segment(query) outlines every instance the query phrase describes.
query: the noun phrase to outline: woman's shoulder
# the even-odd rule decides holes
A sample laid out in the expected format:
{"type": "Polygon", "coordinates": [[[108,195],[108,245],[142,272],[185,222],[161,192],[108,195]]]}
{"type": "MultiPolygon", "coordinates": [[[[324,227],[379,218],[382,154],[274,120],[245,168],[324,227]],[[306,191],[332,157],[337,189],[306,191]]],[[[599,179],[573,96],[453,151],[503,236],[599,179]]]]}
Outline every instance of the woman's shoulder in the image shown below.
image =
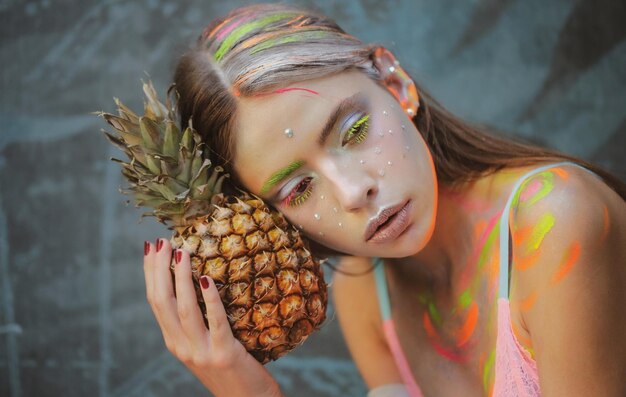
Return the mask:
{"type": "Polygon", "coordinates": [[[621,223],[626,221],[625,201],[596,174],[591,171],[572,163],[560,163],[546,168],[525,178],[514,195],[512,210],[512,224],[520,226],[529,223],[533,224],[543,219],[559,218],[560,223],[568,223],[572,226],[583,224],[592,223],[596,229],[607,227],[610,218],[621,223]]]}
{"type": "MultiPolygon", "coordinates": [[[[510,304],[514,324],[523,330],[524,339],[532,340],[542,377],[549,380],[553,387],[560,386],[558,379],[569,379],[562,370],[561,362],[576,363],[577,367],[574,372],[592,374],[596,366],[602,367],[602,359],[612,351],[626,351],[626,344],[619,343],[615,329],[624,329],[626,312],[623,291],[626,286],[626,267],[623,259],[626,255],[626,202],[598,176],[576,165],[564,164],[548,168],[525,179],[516,194],[510,217],[510,227],[512,248],[510,304]],[[595,349],[585,349],[592,344],[595,349]]],[[[611,365],[623,365],[623,361],[614,360],[611,365]]]]}

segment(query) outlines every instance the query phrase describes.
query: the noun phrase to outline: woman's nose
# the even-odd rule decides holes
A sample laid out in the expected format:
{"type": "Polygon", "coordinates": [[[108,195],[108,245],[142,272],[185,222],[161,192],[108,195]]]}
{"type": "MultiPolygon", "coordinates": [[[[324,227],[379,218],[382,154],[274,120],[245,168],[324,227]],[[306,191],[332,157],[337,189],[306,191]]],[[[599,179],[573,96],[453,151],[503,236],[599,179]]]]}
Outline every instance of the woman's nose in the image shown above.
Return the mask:
{"type": "Polygon", "coordinates": [[[354,212],[368,205],[375,197],[378,192],[377,181],[362,168],[347,164],[342,167],[333,161],[324,162],[322,171],[331,185],[336,197],[345,212],[354,212]]]}

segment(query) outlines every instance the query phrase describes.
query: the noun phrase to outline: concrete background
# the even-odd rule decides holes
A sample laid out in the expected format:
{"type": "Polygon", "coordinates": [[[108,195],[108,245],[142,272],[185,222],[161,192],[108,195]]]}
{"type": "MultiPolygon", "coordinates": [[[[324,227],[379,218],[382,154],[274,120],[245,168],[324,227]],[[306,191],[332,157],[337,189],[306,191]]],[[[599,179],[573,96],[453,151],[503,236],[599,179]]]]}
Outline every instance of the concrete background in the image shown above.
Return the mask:
{"type": "MultiPolygon", "coordinates": [[[[168,353],[145,297],[142,267],[142,241],[166,235],[164,228],[152,220],[137,223],[141,211],[125,204],[117,189],[122,183],[119,167],[107,159],[121,155],[100,134],[104,122],[89,113],[97,110],[114,111],[114,95],[136,109],[142,101],[140,81],[148,71],[160,91],[169,84],[176,55],[193,41],[209,20],[249,1],[166,0],[104,1],[0,0],[0,396],[97,396],[101,397],[209,395],[191,374],[168,353]]],[[[626,178],[626,3],[612,0],[444,0],[326,1],[294,1],[299,4],[314,5],[335,18],[344,29],[365,41],[379,41],[394,51],[404,66],[450,110],[473,121],[483,122],[596,162],[626,178]]],[[[329,324],[290,355],[269,366],[288,396],[363,396],[366,391],[342,341],[331,306],[329,324]]]]}

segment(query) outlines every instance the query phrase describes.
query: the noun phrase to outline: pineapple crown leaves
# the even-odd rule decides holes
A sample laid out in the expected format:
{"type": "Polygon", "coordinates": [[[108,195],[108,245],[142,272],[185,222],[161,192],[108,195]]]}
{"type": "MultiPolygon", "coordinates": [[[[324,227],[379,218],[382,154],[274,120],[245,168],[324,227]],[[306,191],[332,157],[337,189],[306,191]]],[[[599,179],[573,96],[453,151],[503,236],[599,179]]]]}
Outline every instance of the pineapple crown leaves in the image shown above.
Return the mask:
{"type": "Polygon", "coordinates": [[[211,162],[204,153],[206,146],[202,141],[200,134],[194,129],[191,120],[185,130],[181,131],[177,125],[178,116],[170,98],[175,91],[174,85],[170,86],[165,105],[159,100],[151,81],[143,82],[143,91],[145,95],[144,114],[140,116],[123,104],[119,99],[115,98],[118,115],[102,112],[96,113],[114,128],[114,133],[103,131],[110,142],[119,148],[126,154],[128,161],[111,158],[121,166],[123,174],[129,182],[129,190],[122,190],[122,193],[135,195],[136,206],[144,206],[152,208],[151,212],[145,213],[141,216],[154,216],[164,224],[171,222],[173,227],[182,227],[188,224],[189,220],[209,211],[211,199],[221,191],[223,180],[227,176],[219,166],[211,167],[211,162]]]}

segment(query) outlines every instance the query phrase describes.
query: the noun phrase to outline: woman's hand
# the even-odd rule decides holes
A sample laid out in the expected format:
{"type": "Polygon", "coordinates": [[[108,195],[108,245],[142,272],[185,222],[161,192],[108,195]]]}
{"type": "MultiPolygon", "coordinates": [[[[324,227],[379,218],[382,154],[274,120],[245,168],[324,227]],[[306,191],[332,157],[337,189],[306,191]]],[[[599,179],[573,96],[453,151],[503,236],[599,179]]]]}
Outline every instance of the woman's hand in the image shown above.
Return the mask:
{"type": "Polygon", "coordinates": [[[238,340],[234,338],[215,284],[210,278],[205,276],[201,279],[202,293],[206,306],[206,314],[210,331],[206,329],[197,300],[192,279],[189,254],[181,250],[172,251],[170,243],[167,239],[158,239],[156,245],[146,242],[144,248],[144,269],[147,299],[155,315],[162,332],[166,346],[173,355],[187,366],[192,373],[216,396],[282,396],[278,385],[266,369],[249,354],[238,340]],[[175,295],[170,269],[170,262],[174,260],[175,274],[175,295]]]}

